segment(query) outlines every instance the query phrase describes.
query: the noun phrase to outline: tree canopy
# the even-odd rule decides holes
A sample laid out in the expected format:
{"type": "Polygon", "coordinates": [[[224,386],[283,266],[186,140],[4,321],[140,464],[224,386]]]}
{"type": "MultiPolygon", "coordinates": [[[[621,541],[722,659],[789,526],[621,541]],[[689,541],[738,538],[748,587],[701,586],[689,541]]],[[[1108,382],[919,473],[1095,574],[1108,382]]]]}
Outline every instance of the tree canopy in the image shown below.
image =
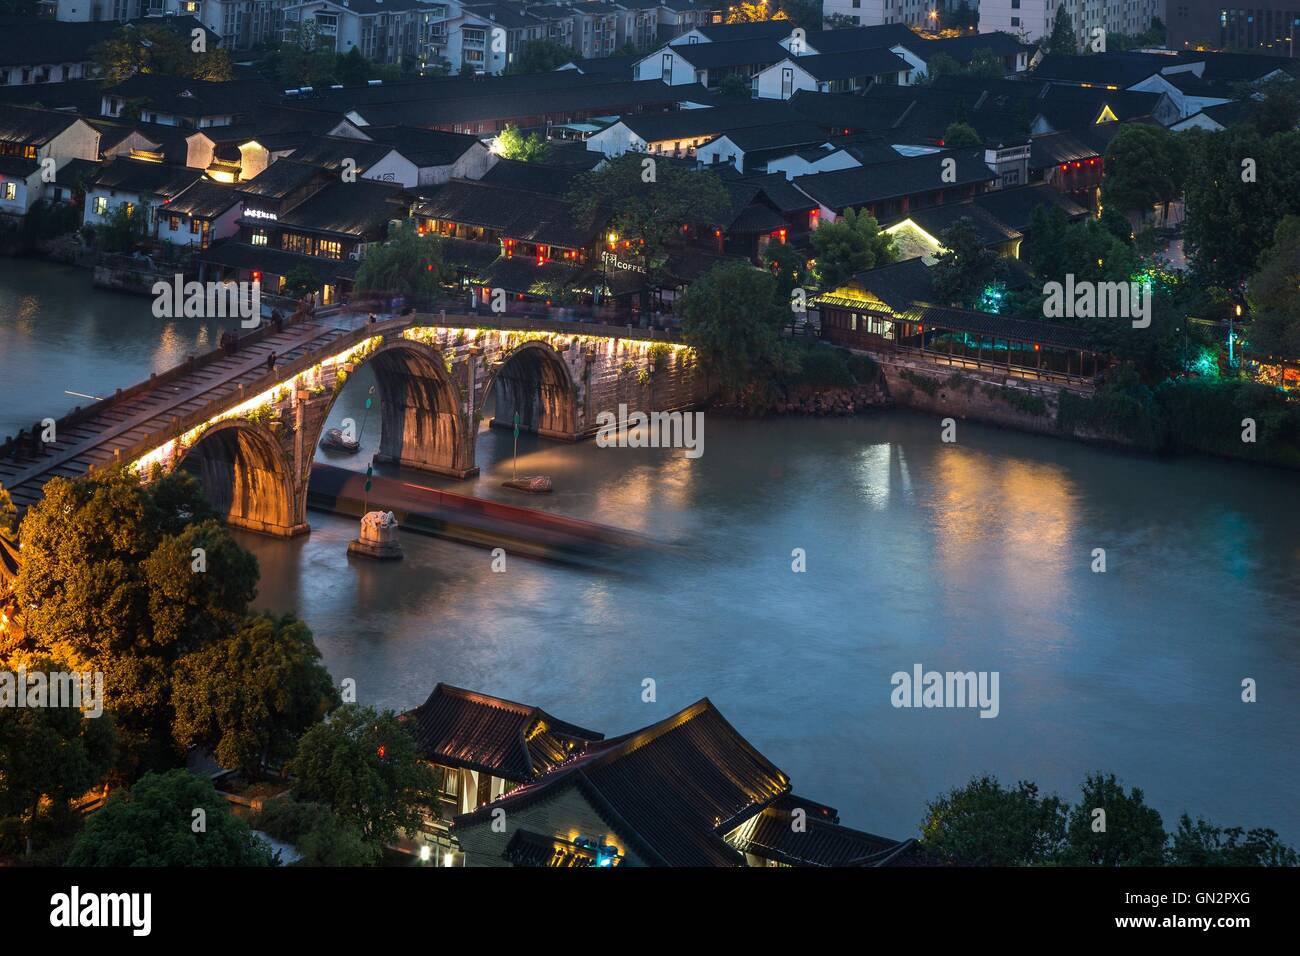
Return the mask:
{"type": "Polygon", "coordinates": [[[151,23],[126,26],[93,49],[92,54],[106,84],[118,83],[137,73],[154,73],[211,81],[225,81],[232,78],[232,66],[228,51],[220,47],[196,49],[197,43],[187,35],[183,36],[168,25],[151,23]]]}
{"type": "Polygon", "coordinates": [[[493,144],[493,151],[506,159],[528,162],[542,162],[549,151],[549,142],[534,132],[524,136],[517,126],[507,125],[498,135],[493,144]]]}
{"type": "Polygon", "coordinates": [[[1002,264],[997,252],[984,246],[980,239],[970,218],[961,218],[938,237],[942,247],[932,271],[936,295],[941,301],[955,304],[963,308],[975,308],[987,287],[1002,276],[1002,264]]]}
{"type": "Polygon", "coordinates": [[[1104,207],[1113,207],[1131,218],[1140,218],[1158,204],[1168,204],[1180,198],[1187,182],[1189,163],[1185,141],[1177,134],[1155,125],[1143,123],[1123,124],[1109,145],[1104,158],[1104,175],[1101,200],[1104,207]]]}
{"type": "Polygon", "coordinates": [[[738,261],[719,263],[689,286],[681,302],[682,329],[685,340],[694,347],[703,365],[718,378],[723,388],[734,395],[741,396],[757,382],[767,381],[786,360],[780,337],[780,330],[790,317],[788,302],[784,310],[777,301],[777,280],[770,274],[738,261]]]}
{"type": "Polygon", "coordinates": [[[311,728],[301,739],[290,769],[295,776],[294,798],[329,806],[342,821],[358,829],[366,843],[378,847],[394,839],[400,830],[417,828],[425,814],[437,815],[432,768],[419,759],[414,737],[391,711],[377,712],[372,708],[347,703],[333,712],[328,720],[311,728]]]}
{"type": "Polygon", "coordinates": [[[1159,812],[1145,804],[1144,792],[1137,788],[1126,789],[1113,774],[1094,773],[1085,777],[1078,802],[1072,806],[1055,795],[1043,797],[1034,783],[1021,781],[1014,787],[1005,787],[991,776],[978,777],[929,803],[921,827],[921,847],[939,863],[972,866],[1024,866],[1047,865],[1098,866],[1295,866],[1300,860],[1294,850],[1281,843],[1275,831],[1264,829],[1222,828],[1184,814],[1175,833],[1166,833],[1159,812]]]}
{"type": "Polygon", "coordinates": [[[279,619],[263,614],[247,617],[234,633],[179,659],[174,678],[174,736],[181,747],[202,746],[212,752],[222,767],[240,769],[247,777],[258,777],[264,765],[292,756],[298,737],[338,705],[338,694],[314,644],[310,630],[290,615],[279,619]]]}
{"type": "MultiPolygon", "coordinates": [[[[29,852],[44,819],[52,830],[70,827],[69,801],[83,794],[107,772],[113,760],[115,737],[110,715],[91,715],[69,706],[24,707],[0,706],[0,847],[21,836],[29,852]]],[[[47,659],[28,662],[31,670],[49,673],[59,670],[58,664],[47,659]]]]}
{"type": "Polygon", "coordinates": [[[250,831],[249,827],[231,813],[225,800],[217,794],[210,781],[179,768],[163,774],[148,773],[127,790],[114,791],[104,808],[89,817],[67,860],[68,866],[163,867],[262,867],[274,864],[272,851],[250,831]]]}
{"type": "Polygon", "coordinates": [[[1063,3],[1057,9],[1053,23],[1052,31],[1046,45],[1047,53],[1072,55],[1078,53],[1077,42],[1071,17],[1063,3]]]}
{"type": "Polygon", "coordinates": [[[1261,256],[1259,268],[1250,279],[1247,297],[1254,317],[1250,331],[1250,349],[1259,356],[1300,356],[1300,216],[1287,215],[1278,224],[1273,237],[1273,244],[1261,256]]]}
{"type": "Polygon", "coordinates": [[[174,664],[181,656],[234,629],[256,591],[257,561],[234,542],[202,495],[197,481],[180,470],[145,484],[123,469],[70,480],[55,477],[45,485],[43,498],[29,509],[20,528],[23,561],[14,586],[26,633],[24,651],[52,658],[71,670],[97,670],[105,673],[107,708],[114,713],[129,758],[171,751],[171,681],[174,664]],[[194,571],[194,549],[202,549],[205,571],[194,571]]]}
{"type": "Polygon", "coordinates": [[[823,222],[811,234],[810,240],[814,256],[814,273],[822,288],[830,289],[844,284],[856,273],[896,261],[897,254],[891,237],[881,231],[878,222],[868,214],[851,208],[832,222],[823,222]]]}
{"type": "Polygon", "coordinates": [[[525,40],[515,58],[506,69],[506,73],[519,74],[530,74],[550,72],[575,59],[574,50],[560,43],[546,39],[525,40]]]}
{"type": "Polygon", "coordinates": [[[353,285],[357,293],[405,297],[409,300],[426,301],[434,299],[440,291],[444,272],[439,238],[429,235],[421,235],[412,224],[408,223],[397,229],[387,242],[370,248],[359,266],[353,285]]]}

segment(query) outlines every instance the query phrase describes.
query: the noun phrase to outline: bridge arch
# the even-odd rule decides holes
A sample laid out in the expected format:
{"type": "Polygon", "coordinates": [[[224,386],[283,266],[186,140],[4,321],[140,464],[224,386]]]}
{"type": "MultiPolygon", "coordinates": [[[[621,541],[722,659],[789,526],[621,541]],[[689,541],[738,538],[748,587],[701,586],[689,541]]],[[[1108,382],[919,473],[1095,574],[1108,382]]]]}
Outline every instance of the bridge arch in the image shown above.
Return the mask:
{"type": "Polygon", "coordinates": [[[176,465],[196,476],[210,501],[230,525],[282,537],[289,537],[308,532],[309,528],[305,521],[305,504],[288,460],[277,437],[268,427],[239,418],[219,422],[206,430],[184,454],[176,465]]]}
{"type": "MultiPolygon", "coordinates": [[[[362,360],[373,369],[379,401],[380,446],[376,459],[458,478],[476,474],[471,431],[467,425],[464,404],[466,399],[448,371],[445,353],[431,346],[405,338],[394,337],[362,360]]],[[[330,398],[309,435],[308,454],[313,454],[340,390],[330,398]]]]}
{"type": "Polygon", "coordinates": [[[540,339],[524,341],[503,355],[492,367],[482,393],[485,403],[496,385],[493,426],[512,427],[515,413],[519,414],[520,428],[548,438],[571,441],[577,438],[575,385],[569,367],[551,344],[540,339]]]}

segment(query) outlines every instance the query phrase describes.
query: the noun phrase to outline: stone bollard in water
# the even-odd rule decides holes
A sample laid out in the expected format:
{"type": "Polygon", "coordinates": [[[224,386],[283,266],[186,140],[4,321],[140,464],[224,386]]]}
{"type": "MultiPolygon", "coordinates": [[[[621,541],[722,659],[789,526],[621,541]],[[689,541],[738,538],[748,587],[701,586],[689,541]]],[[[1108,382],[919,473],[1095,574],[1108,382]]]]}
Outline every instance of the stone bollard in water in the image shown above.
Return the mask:
{"type": "Polygon", "coordinates": [[[393,512],[370,511],[361,518],[360,537],[350,542],[348,546],[348,553],[384,560],[402,559],[403,555],[398,537],[398,522],[393,512]]]}

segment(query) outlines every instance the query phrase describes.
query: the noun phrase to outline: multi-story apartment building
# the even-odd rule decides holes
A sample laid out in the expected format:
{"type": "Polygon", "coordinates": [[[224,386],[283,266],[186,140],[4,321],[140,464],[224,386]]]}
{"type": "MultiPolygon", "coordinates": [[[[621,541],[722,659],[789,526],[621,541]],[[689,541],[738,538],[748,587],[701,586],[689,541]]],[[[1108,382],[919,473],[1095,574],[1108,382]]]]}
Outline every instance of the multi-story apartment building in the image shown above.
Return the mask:
{"type": "MultiPolygon", "coordinates": [[[[862,26],[898,23],[922,28],[937,27],[939,11],[943,6],[942,0],[823,0],[823,17],[844,16],[862,26]]],[[[982,6],[987,0],[980,0],[982,6]]]]}
{"type": "Polygon", "coordinates": [[[1027,41],[1035,41],[1051,35],[1058,7],[1063,5],[1073,21],[1077,41],[1081,51],[1092,42],[1097,30],[1112,34],[1137,35],[1148,29],[1155,17],[1163,18],[1166,0],[981,0],[979,27],[981,33],[999,31],[1011,33],[1027,41]]]}
{"type": "Polygon", "coordinates": [[[284,10],[291,0],[57,0],[56,19],[63,21],[115,21],[124,22],[144,17],[192,16],[221,38],[222,45],[229,49],[242,50],[280,38],[284,10]]]}
{"type": "Polygon", "coordinates": [[[1168,27],[1168,46],[1172,49],[1218,49],[1251,50],[1293,57],[1296,52],[1296,36],[1300,31],[1300,3],[1295,0],[1259,0],[1247,8],[1225,7],[1220,0],[1170,0],[1166,5],[1167,15],[1164,20],[1168,27]]]}

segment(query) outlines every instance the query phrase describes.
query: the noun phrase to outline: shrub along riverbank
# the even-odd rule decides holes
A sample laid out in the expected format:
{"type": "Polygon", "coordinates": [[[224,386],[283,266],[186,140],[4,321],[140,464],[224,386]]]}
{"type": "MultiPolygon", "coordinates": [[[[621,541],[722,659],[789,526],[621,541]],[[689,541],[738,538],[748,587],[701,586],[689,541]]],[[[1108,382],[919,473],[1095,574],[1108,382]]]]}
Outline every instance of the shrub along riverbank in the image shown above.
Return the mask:
{"type": "Polygon", "coordinates": [[[1300,405],[1288,401],[1284,394],[1272,387],[1244,381],[1217,381],[1168,380],[1152,389],[1141,383],[1134,374],[1122,371],[1089,398],[1062,390],[1057,425],[1063,435],[1094,435],[1153,453],[1180,453],[1193,452],[1300,469],[1300,405]]]}

